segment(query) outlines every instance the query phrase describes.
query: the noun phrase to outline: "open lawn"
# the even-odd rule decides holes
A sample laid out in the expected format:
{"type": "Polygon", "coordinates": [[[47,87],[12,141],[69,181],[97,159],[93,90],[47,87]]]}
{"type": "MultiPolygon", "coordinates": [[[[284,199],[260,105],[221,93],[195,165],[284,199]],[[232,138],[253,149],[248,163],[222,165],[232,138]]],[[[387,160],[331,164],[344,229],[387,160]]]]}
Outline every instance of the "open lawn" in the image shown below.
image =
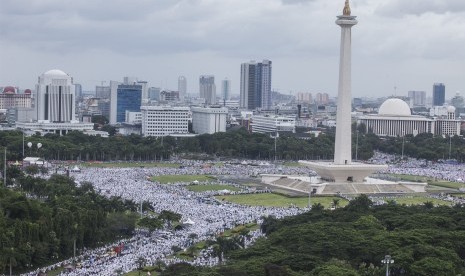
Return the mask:
{"type": "Polygon", "coordinates": [[[242,189],[233,186],[223,185],[190,185],[185,187],[191,191],[197,192],[212,191],[228,190],[233,191],[239,191],[242,189]]]}
{"type": "Polygon", "coordinates": [[[394,174],[391,176],[400,178],[402,180],[417,182],[417,181],[426,182],[430,185],[442,187],[446,188],[457,189],[463,187],[465,187],[464,183],[453,182],[440,180],[436,180],[433,178],[426,177],[422,176],[408,175],[396,175],[394,174]]]}
{"type": "Polygon", "coordinates": [[[64,268],[63,267],[59,267],[59,268],[49,271],[47,271],[47,275],[50,276],[55,276],[61,274],[64,270],[64,268]]]}
{"type": "Polygon", "coordinates": [[[87,162],[89,163],[83,163],[83,166],[87,167],[108,168],[115,168],[146,167],[170,167],[177,168],[181,165],[177,163],[153,162],[155,163],[137,162],[111,162],[95,163],[91,163],[87,162]]]}
{"type": "MultiPolygon", "coordinates": [[[[235,195],[215,196],[219,201],[223,200],[239,204],[255,206],[262,206],[285,207],[289,207],[293,205],[303,208],[308,206],[308,197],[287,197],[282,195],[270,193],[264,193],[260,194],[251,194],[235,195]]],[[[325,208],[329,208],[336,197],[317,197],[313,196],[315,197],[311,197],[311,205],[319,203],[323,205],[325,208]]],[[[347,205],[348,201],[338,197],[339,201],[339,206],[343,207],[343,206],[347,205]]]]}
{"type": "Polygon", "coordinates": [[[407,198],[403,198],[401,197],[393,199],[398,204],[415,205],[419,205],[424,204],[424,203],[429,201],[433,203],[435,205],[446,205],[450,206],[453,204],[450,202],[446,201],[432,198],[419,196],[413,196],[415,197],[407,198]]]}
{"type": "MultiPolygon", "coordinates": [[[[135,270],[137,271],[132,271],[123,275],[127,276],[132,276],[147,275],[147,272],[139,271],[135,270]]],[[[157,271],[151,271],[151,275],[154,276],[155,276],[159,275],[157,271]]]]}
{"type": "Polygon", "coordinates": [[[305,165],[303,165],[298,162],[284,162],[283,164],[284,166],[295,167],[302,167],[305,165]]]}
{"type": "Polygon", "coordinates": [[[217,179],[209,175],[163,175],[161,176],[157,176],[151,177],[151,181],[158,182],[162,184],[172,183],[179,182],[187,182],[200,181],[198,182],[212,181],[217,179]]]}
{"type": "Polygon", "coordinates": [[[428,181],[428,184],[441,187],[454,189],[465,188],[465,184],[463,183],[454,182],[442,181],[428,181]]]}

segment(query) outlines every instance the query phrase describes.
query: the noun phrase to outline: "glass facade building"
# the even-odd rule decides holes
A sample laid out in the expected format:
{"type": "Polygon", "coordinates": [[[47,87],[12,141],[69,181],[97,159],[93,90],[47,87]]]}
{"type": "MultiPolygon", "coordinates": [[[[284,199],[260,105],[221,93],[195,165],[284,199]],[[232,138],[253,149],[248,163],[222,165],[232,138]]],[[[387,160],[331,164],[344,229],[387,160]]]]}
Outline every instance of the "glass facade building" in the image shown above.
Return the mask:
{"type": "Polygon", "coordinates": [[[116,122],[125,122],[125,117],[126,111],[139,112],[140,110],[142,94],[142,85],[125,85],[123,84],[118,86],[117,91],[116,122]]]}
{"type": "Polygon", "coordinates": [[[442,83],[435,83],[433,86],[433,106],[440,106],[444,105],[445,101],[445,85],[442,83]]]}

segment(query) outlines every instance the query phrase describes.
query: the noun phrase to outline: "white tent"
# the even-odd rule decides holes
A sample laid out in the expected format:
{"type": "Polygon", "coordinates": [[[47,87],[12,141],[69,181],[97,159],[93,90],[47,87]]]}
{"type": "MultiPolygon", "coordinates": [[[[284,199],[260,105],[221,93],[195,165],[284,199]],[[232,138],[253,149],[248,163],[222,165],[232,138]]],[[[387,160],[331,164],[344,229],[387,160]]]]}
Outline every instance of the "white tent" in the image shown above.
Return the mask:
{"type": "Polygon", "coordinates": [[[74,167],[74,168],[70,170],[73,172],[80,172],[81,170],[79,167],[75,166],[74,167]]]}
{"type": "Polygon", "coordinates": [[[181,223],[184,225],[193,225],[196,223],[189,218],[183,222],[181,223]]]}

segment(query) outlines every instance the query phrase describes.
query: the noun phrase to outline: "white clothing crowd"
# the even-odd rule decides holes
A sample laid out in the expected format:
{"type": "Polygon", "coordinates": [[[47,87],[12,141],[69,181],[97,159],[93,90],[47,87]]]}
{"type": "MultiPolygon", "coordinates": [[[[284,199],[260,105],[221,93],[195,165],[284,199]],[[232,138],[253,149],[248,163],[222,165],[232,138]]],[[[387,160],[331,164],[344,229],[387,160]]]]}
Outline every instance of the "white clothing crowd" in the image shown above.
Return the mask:
{"type": "MultiPolygon", "coordinates": [[[[84,250],[80,252],[81,267],[69,272],[62,272],[66,275],[116,275],[116,271],[124,273],[138,269],[137,260],[142,256],[146,261],[145,265],[154,266],[160,261],[169,264],[184,261],[173,256],[172,246],[186,248],[194,242],[216,238],[221,233],[236,226],[254,222],[261,223],[262,217],[272,215],[278,218],[295,215],[305,211],[296,207],[285,208],[246,206],[212,200],[212,196],[220,192],[211,192],[195,193],[184,188],[185,183],[161,184],[149,180],[151,176],[166,175],[202,175],[206,174],[244,177],[256,174],[276,172],[276,167],[270,166],[246,166],[239,164],[226,164],[222,166],[204,166],[205,162],[193,161],[184,161],[181,168],[156,167],[152,168],[84,168],[80,173],[70,173],[78,185],[83,182],[89,182],[93,184],[95,190],[107,197],[115,196],[134,201],[136,203],[149,201],[155,213],[168,210],[182,215],[182,220],[190,219],[193,223],[181,230],[170,232],[156,231],[151,234],[140,231],[131,238],[117,243],[93,250],[84,250]],[[122,254],[118,256],[104,253],[120,243],[124,244],[122,254]],[[191,240],[194,232],[195,240],[191,240]]],[[[201,253],[199,257],[190,262],[195,265],[212,266],[218,264],[218,258],[213,256],[210,251],[206,250],[201,253]]],[[[280,170],[287,174],[304,174],[308,169],[300,167],[285,167],[280,170]]],[[[71,259],[63,262],[39,269],[25,275],[35,275],[40,271],[48,271],[73,261],[71,259]]],[[[250,244],[261,235],[259,231],[254,231],[245,242],[246,247],[250,244]]],[[[261,192],[246,189],[245,192],[261,192]]],[[[227,189],[227,183],[220,181],[227,189]]]]}

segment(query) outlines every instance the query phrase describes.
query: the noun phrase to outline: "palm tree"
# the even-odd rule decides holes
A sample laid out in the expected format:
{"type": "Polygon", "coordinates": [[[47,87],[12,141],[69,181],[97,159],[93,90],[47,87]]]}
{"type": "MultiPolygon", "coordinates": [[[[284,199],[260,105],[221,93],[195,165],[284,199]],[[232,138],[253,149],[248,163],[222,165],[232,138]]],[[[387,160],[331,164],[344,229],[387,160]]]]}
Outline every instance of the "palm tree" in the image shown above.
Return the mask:
{"type": "Polygon", "coordinates": [[[339,203],[340,199],[338,198],[334,198],[333,201],[333,205],[336,210],[339,206],[339,203]]]}
{"type": "Polygon", "coordinates": [[[158,259],[157,259],[155,263],[155,264],[158,268],[158,271],[161,272],[163,266],[164,268],[166,265],[162,260],[158,259]]]}
{"type": "Polygon", "coordinates": [[[140,276],[140,272],[145,265],[146,263],[146,259],[144,257],[140,256],[136,261],[136,262],[138,269],[139,274],[140,276]]]}

